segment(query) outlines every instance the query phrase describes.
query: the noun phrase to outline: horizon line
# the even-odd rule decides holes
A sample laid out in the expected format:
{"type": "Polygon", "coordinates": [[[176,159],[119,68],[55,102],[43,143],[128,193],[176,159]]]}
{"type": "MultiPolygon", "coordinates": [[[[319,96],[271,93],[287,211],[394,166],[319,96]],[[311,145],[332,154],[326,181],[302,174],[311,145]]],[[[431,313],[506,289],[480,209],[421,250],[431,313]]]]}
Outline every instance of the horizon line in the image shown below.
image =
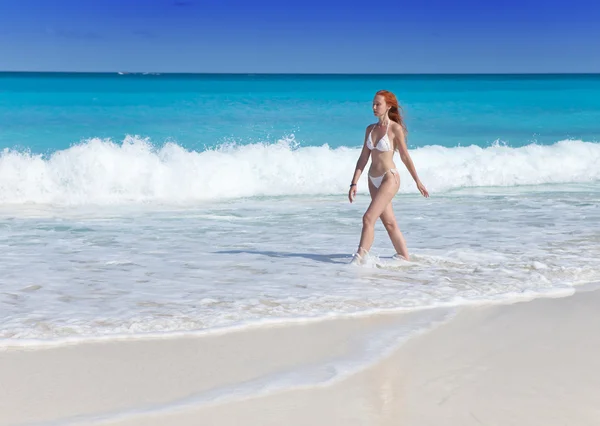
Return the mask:
{"type": "Polygon", "coordinates": [[[115,74],[124,76],[131,75],[221,75],[270,76],[271,75],[296,75],[319,76],[418,76],[422,75],[443,76],[474,75],[488,75],[492,76],[515,75],[600,75],[600,72],[444,72],[438,73],[426,72],[420,73],[416,72],[400,73],[355,73],[321,72],[175,72],[169,71],[165,72],[153,71],[32,71],[28,70],[22,71],[6,71],[0,70],[0,74],[105,74],[110,75],[115,74]]]}

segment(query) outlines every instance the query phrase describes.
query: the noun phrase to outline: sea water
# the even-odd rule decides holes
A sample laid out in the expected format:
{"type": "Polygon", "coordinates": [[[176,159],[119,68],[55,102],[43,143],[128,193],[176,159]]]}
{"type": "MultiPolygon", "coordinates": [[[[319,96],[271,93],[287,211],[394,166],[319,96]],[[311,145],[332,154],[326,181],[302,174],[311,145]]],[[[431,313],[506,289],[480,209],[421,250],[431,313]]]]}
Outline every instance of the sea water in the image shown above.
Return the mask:
{"type": "Polygon", "coordinates": [[[600,75],[203,75],[31,74],[5,73],[0,76],[0,337],[3,346],[23,342],[187,332],[266,322],[361,314],[390,310],[414,311],[431,307],[500,302],[570,294],[576,286],[600,280],[600,75]],[[358,244],[363,213],[370,201],[364,172],[355,203],[348,203],[347,193],[368,124],[375,122],[370,103],[379,89],[393,90],[401,103],[408,127],[408,146],[420,178],[432,194],[423,199],[397,154],[395,160],[401,174],[401,188],[392,205],[412,257],[410,263],[391,259],[394,250],[383,227],[378,223],[370,260],[362,267],[348,264],[358,244]]]}

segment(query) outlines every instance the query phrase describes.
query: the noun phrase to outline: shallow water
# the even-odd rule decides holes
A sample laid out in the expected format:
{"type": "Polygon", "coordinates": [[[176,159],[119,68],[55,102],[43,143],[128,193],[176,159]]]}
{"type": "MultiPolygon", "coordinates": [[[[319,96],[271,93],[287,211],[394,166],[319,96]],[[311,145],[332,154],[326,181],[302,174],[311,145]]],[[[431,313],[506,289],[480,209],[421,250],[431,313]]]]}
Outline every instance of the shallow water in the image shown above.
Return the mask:
{"type": "Polygon", "coordinates": [[[1,76],[0,110],[0,190],[0,338],[10,344],[27,339],[59,339],[197,330],[295,318],[317,318],[394,309],[407,310],[570,294],[575,286],[600,281],[600,145],[597,141],[599,77],[561,78],[423,77],[419,78],[379,77],[233,78],[220,80],[169,76],[160,79],[66,76],[1,76]],[[358,244],[362,216],[368,204],[365,175],[360,179],[358,201],[350,205],[346,196],[365,126],[372,121],[369,111],[373,87],[396,86],[404,100],[410,130],[411,155],[432,197],[423,199],[398,158],[402,188],[394,200],[394,210],[413,257],[410,262],[392,260],[393,248],[382,226],[378,223],[371,258],[361,268],[348,264],[358,244]],[[561,107],[547,101],[551,95],[566,100],[561,107]],[[536,144],[530,144],[533,133],[541,135],[536,144]]]}

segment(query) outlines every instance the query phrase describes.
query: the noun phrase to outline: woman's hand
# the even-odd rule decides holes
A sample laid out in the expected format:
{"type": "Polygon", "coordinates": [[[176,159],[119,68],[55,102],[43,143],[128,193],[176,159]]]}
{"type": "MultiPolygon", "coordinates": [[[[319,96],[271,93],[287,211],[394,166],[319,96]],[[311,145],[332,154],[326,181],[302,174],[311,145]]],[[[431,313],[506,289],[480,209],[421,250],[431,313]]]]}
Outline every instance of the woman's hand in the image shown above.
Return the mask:
{"type": "Polygon", "coordinates": [[[351,204],[356,196],[357,189],[357,185],[354,185],[350,187],[348,195],[348,197],[351,204]]]}
{"type": "Polygon", "coordinates": [[[429,194],[427,190],[420,180],[416,182],[417,186],[417,187],[422,195],[427,198],[429,197],[429,194]]]}

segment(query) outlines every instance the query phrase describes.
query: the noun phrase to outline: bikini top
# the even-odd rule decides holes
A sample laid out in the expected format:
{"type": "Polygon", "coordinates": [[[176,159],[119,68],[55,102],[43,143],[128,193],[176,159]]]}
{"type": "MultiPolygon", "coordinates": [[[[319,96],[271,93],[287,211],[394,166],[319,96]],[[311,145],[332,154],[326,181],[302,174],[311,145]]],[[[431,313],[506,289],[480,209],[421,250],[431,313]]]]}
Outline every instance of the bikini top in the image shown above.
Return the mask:
{"type": "Polygon", "coordinates": [[[372,151],[375,147],[379,151],[386,152],[392,149],[388,136],[389,120],[386,127],[386,131],[383,137],[379,140],[374,147],[371,135],[375,125],[369,134],[367,141],[367,148],[372,151]]]}

